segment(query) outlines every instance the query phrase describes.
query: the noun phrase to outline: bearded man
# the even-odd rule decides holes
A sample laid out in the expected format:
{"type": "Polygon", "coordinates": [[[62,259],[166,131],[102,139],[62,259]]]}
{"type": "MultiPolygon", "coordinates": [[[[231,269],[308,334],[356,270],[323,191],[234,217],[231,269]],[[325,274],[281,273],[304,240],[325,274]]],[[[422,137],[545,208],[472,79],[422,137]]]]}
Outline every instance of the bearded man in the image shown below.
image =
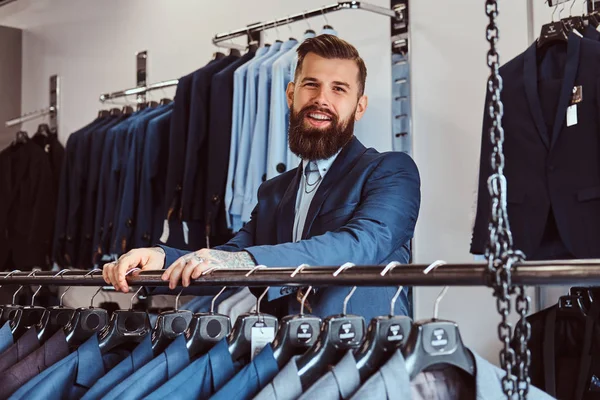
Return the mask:
{"type": "MultiPolygon", "coordinates": [[[[410,258],[410,241],[413,235],[420,204],[420,180],[417,167],[409,156],[400,152],[381,153],[363,146],[354,135],[354,123],[362,118],[367,108],[368,100],[364,93],[367,69],[354,46],[332,35],[321,35],[307,40],[298,47],[298,61],[294,79],[287,87],[287,101],[291,111],[288,140],[290,149],[303,160],[298,167],[263,183],[258,190],[258,203],[249,222],[225,245],[190,253],[164,246],[132,250],[116,262],[105,265],[103,275],[106,282],[121,291],[129,291],[125,275],[130,269],[157,270],[168,267],[162,277],[172,289],[181,284],[185,287],[209,268],[250,268],[260,264],[269,267],[296,267],[302,264],[314,266],[340,266],[348,261],[358,265],[384,265],[392,261],[408,263],[410,258]]],[[[394,287],[359,287],[348,303],[347,312],[370,318],[388,313],[390,301],[395,292],[394,287]]],[[[339,313],[350,288],[338,287],[322,287],[307,298],[313,314],[322,317],[339,313]]],[[[268,293],[269,310],[278,310],[279,316],[297,313],[300,305],[293,288],[271,288],[268,293]]],[[[404,290],[396,305],[397,314],[408,314],[408,298],[404,290]]]]}

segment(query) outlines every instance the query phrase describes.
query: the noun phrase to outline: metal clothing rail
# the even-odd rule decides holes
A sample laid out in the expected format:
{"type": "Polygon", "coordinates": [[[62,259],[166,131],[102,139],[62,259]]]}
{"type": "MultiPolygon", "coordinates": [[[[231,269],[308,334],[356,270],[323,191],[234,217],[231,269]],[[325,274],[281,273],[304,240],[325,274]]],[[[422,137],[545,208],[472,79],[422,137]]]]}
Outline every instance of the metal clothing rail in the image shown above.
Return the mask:
{"type": "Polygon", "coordinates": [[[5,127],[11,127],[22,123],[31,120],[48,115],[50,116],[49,121],[49,126],[52,131],[56,131],[58,124],[59,105],[60,87],[59,88],[60,80],[58,75],[51,75],[49,81],[49,107],[39,110],[23,114],[23,115],[5,122],[5,127]]]}
{"type": "Polygon", "coordinates": [[[51,106],[43,109],[24,114],[16,118],[10,120],[5,123],[6,127],[10,127],[21,124],[21,123],[41,117],[52,113],[56,111],[55,107],[51,106]]]}
{"type": "Polygon", "coordinates": [[[321,16],[325,14],[342,10],[359,9],[401,20],[403,17],[402,10],[393,10],[368,3],[360,1],[344,1],[319,8],[295,14],[282,18],[267,22],[254,24],[247,27],[228,32],[215,35],[212,41],[216,45],[229,40],[246,35],[250,36],[254,33],[258,33],[267,29],[273,28],[294,22],[313,17],[321,16]]]}
{"type": "Polygon", "coordinates": [[[134,95],[145,94],[146,92],[170,87],[178,85],[178,79],[173,79],[171,80],[163,81],[151,84],[115,92],[107,93],[100,95],[100,101],[103,102],[112,99],[134,95]]]}
{"type": "MultiPolygon", "coordinates": [[[[356,266],[336,276],[332,275],[339,267],[307,267],[291,278],[295,268],[270,268],[257,270],[249,276],[244,276],[251,270],[245,269],[228,269],[216,270],[190,282],[194,286],[249,286],[253,287],[268,286],[401,286],[488,286],[489,274],[485,263],[473,263],[471,264],[445,264],[425,275],[423,272],[429,265],[407,265],[399,266],[382,276],[383,266],[356,266]]],[[[513,285],[537,286],[547,285],[600,286],[600,260],[532,261],[519,264],[512,274],[513,285]]],[[[32,277],[30,272],[10,273],[0,273],[0,285],[16,284],[25,285],[92,286],[106,286],[100,272],[90,275],[89,271],[68,271],[58,276],[53,272],[37,272],[32,277]]],[[[167,286],[169,283],[161,280],[162,271],[144,271],[136,276],[126,276],[129,284],[135,286],[167,286]]]]}

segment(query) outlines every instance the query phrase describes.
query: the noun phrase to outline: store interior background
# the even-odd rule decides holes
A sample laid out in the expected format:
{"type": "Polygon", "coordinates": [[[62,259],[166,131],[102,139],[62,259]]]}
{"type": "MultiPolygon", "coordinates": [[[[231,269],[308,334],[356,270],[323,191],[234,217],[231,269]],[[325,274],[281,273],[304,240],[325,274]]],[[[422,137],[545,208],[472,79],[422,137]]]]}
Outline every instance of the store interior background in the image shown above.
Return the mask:
{"type": "MultiPolygon", "coordinates": [[[[12,82],[0,81],[0,90],[11,87],[14,93],[3,97],[2,121],[18,114],[47,107],[49,76],[57,73],[61,79],[59,134],[64,145],[69,134],[93,120],[99,109],[110,107],[98,101],[99,94],[135,86],[135,52],[148,50],[148,83],[177,78],[203,66],[217,49],[211,42],[213,35],[240,28],[255,22],[271,20],[325,5],[324,0],[221,0],[217,2],[205,0],[18,0],[0,8],[0,26],[22,29],[22,67],[11,72],[12,82]]],[[[413,156],[420,170],[422,182],[422,204],[414,242],[414,263],[423,264],[440,259],[449,262],[470,262],[474,259],[469,250],[477,183],[482,119],[488,69],[486,63],[488,44],[485,38],[486,18],[484,1],[460,0],[449,2],[434,0],[413,0],[410,4],[410,44],[413,120],[413,156]]],[[[358,10],[347,10],[327,15],[328,23],[336,29],[341,37],[357,47],[368,68],[366,93],[369,97],[369,107],[364,119],[356,125],[357,136],[366,145],[387,152],[392,147],[391,115],[390,23],[389,18],[358,10]]],[[[499,346],[496,326],[499,320],[491,289],[452,287],[441,304],[439,317],[458,322],[465,344],[496,364],[499,346]]],[[[552,11],[543,0],[502,0],[500,4],[500,36],[499,53],[503,64],[525,50],[539,33],[542,25],[550,21],[552,11]]],[[[415,288],[414,309],[416,319],[431,317],[434,301],[441,288],[415,288]]],[[[301,38],[308,25],[318,32],[325,23],[325,18],[313,18],[289,25],[294,37],[301,38]]],[[[290,37],[290,29],[284,26],[267,31],[266,42],[290,37]]],[[[0,130],[0,143],[8,144],[17,128],[0,130]]],[[[173,88],[151,94],[156,99],[174,96],[173,88]]],[[[23,124],[25,130],[35,132],[39,120],[23,124]]],[[[389,0],[369,0],[373,4],[389,8],[389,0]]],[[[573,13],[581,13],[583,1],[576,0],[573,13]]],[[[3,51],[0,57],[12,57],[3,51]]],[[[568,14],[569,3],[563,15],[568,14]]]]}

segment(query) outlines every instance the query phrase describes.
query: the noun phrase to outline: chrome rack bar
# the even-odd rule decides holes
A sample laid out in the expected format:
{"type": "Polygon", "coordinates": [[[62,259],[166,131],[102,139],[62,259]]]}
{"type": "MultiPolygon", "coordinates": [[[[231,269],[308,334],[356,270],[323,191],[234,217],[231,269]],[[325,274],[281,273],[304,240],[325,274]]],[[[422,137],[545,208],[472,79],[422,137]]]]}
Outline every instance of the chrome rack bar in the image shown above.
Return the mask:
{"type": "Polygon", "coordinates": [[[272,28],[309,18],[321,16],[327,13],[350,9],[360,9],[401,20],[403,17],[403,13],[361,1],[342,1],[315,9],[295,14],[282,18],[267,22],[254,24],[246,27],[229,32],[215,35],[212,41],[215,45],[235,38],[263,31],[272,28]]]}
{"type": "MultiPolygon", "coordinates": [[[[339,267],[307,267],[292,278],[291,274],[295,268],[271,268],[259,270],[247,277],[248,270],[234,269],[216,270],[191,282],[192,286],[250,286],[254,287],[267,286],[396,286],[400,285],[411,286],[488,286],[487,266],[483,263],[447,264],[425,275],[422,271],[429,265],[408,265],[392,270],[384,276],[380,274],[384,266],[357,266],[336,277],[331,274],[339,267]]],[[[514,285],[538,286],[543,285],[600,286],[600,260],[569,260],[565,261],[530,261],[519,264],[512,274],[514,285]]],[[[8,277],[8,273],[0,273],[0,284],[79,286],[106,286],[99,272],[91,276],[84,276],[88,271],[69,271],[57,277],[54,272],[38,272],[33,276],[27,276],[27,272],[16,273],[8,277]]],[[[169,283],[161,280],[162,271],[143,271],[139,275],[126,277],[132,286],[167,286],[169,283]]]]}
{"type": "Polygon", "coordinates": [[[21,123],[48,115],[50,115],[49,125],[51,130],[56,131],[58,124],[59,100],[60,93],[59,84],[59,77],[55,75],[50,76],[49,107],[24,114],[18,117],[5,122],[5,127],[10,127],[21,124],[21,123]]]}
{"type": "Polygon", "coordinates": [[[100,101],[104,102],[110,99],[118,98],[127,96],[140,94],[159,89],[175,86],[178,84],[178,79],[173,79],[171,80],[163,81],[143,86],[110,93],[107,93],[100,95],[100,101]]]}

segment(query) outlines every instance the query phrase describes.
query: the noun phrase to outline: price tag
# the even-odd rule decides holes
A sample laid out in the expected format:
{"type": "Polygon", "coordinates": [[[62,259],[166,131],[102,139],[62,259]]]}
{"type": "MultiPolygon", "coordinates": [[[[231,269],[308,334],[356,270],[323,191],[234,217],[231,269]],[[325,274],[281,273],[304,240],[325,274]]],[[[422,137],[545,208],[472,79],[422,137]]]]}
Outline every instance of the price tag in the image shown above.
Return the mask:
{"type": "Polygon", "coordinates": [[[183,229],[183,233],[184,241],[186,245],[189,244],[189,228],[187,222],[183,221],[182,224],[183,229]]]}
{"type": "Polygon", "coordinates": [[[253,360],[267,344],[272,342],[275,337],[275,328],[266,326],[263,322],[258,322],[252,327],[251,336],[251,360],[253,360]]]}
{"type": "Polygon", "coordinates": [[[569,106],[567,110],[567,127],[571,127],[572,126],[577,125],[578,121],[577,110],[577,104],[572,104],[574,105],[569,106]]]}
{"type": "Polygon", "coordinates": [[[163,229],[161,237],[158,239],[163,243],[167,243],[170,233],[169,228],[169,224],[167,219],[165,219],[163,223],[163,229]]]}

